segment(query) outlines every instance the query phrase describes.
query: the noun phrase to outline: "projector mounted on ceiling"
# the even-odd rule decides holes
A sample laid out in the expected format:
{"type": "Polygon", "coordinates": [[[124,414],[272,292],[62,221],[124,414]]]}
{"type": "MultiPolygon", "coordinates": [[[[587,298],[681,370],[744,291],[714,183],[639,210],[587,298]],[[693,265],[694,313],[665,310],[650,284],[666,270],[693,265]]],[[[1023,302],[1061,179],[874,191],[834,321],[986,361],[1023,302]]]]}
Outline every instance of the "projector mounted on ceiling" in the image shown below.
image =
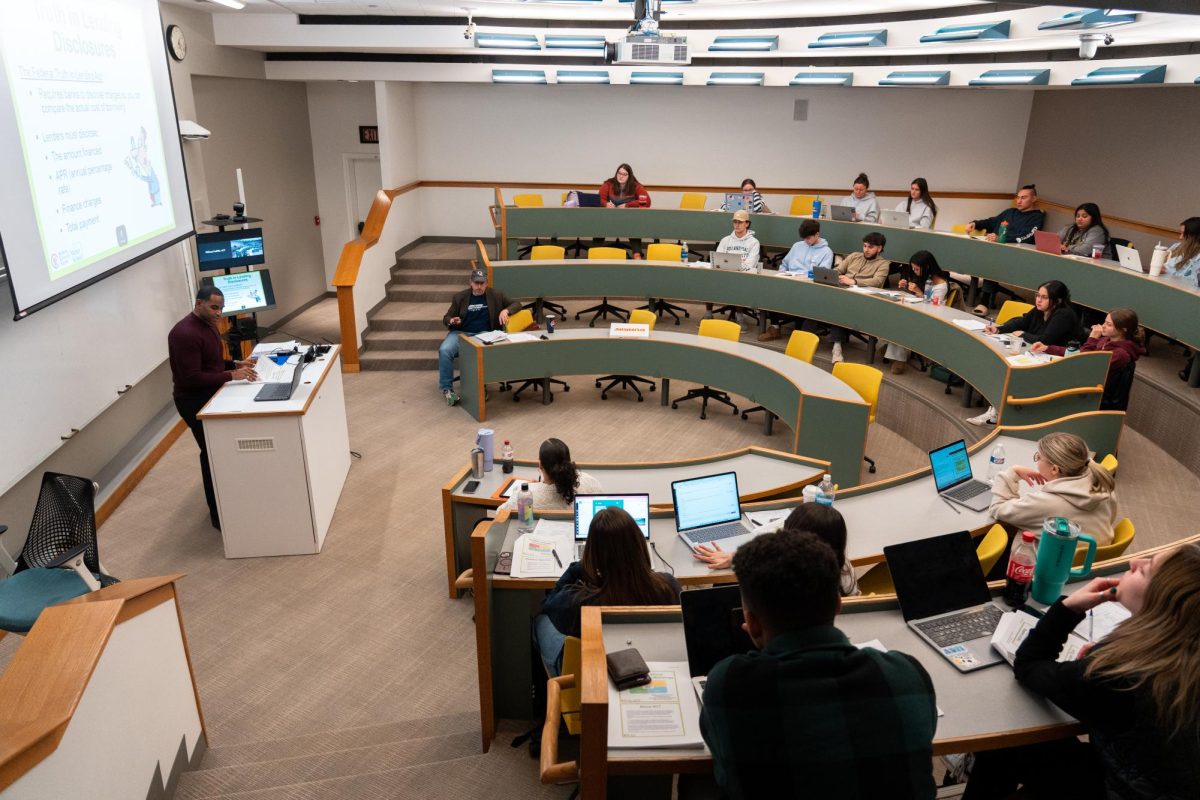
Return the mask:
{"type": "Polygon", "coordinates": [[[607,62],[620,65],[685,65],[690,63],[686,37],[660,35],[659,22],[661,14],[661,0],[635,0],[635,21],[624,40],[607,44],[607,62]]]}

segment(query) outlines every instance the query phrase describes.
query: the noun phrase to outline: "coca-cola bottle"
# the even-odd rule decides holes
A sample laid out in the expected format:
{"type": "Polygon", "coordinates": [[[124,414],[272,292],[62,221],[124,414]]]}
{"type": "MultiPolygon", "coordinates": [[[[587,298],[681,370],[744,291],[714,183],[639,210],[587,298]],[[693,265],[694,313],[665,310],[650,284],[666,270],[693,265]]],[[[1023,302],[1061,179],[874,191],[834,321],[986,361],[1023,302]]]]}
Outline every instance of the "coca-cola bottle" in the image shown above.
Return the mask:
{"type": "Polygon", "coordinates": [[[1026,531],[1021,534],[1021,540],[1012,549],[1010,554],[1003,599],[1010,606],[1015,608],[1023,604],[1029,595],[1032,584],[1037,557],[1036,539],[1033,532],[1026,531]]]}

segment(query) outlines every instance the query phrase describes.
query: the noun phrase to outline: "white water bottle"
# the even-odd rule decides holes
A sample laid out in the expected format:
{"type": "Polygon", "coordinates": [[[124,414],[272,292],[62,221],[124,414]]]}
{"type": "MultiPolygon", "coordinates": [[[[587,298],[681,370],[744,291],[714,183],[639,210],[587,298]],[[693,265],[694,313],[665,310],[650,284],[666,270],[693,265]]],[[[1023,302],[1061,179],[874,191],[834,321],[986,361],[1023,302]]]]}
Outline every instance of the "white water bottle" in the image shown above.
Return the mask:
{"type": "Polygon", "coordinates": [[[829,506],[834,505],[835,493],[835,488],[830,474],[826,473],[818,486],[818,491],[816,499],[817,503],[829,506]]]}
{"type": "Polygon", "coordinates": [[[534,526],[533,517],[533,504],[532,495],[527,482],[523,482],[517,496],[517,528],[520,533],[526,533],[531,532],[534,526]]]}
{"type": "Polygon", "coordinates": [[[988,477],[989,481],[993,480],[999,473],[1005,469],[1006,459],[1006,454],[1003,445],[998,444],[992,451],[989,458],[988,477]]]}
{"type": "Polygon", "coordinates": [[[681,243],[681,262],[687,265],[689,258],[688,245],[686,241],[681,243]]]}
{"type": "Polygon", "coordinates": [[[1155,246],[1149,269],[1149,273],[1152,277],[1156,277],[1160,275],[1168,259],[1168,248],[1160,242],[1155,246]]]}
{"type": "Polygon", "coordinates": [[[933,295],[933,284],[932,280],[926,280],[924,291],[924,303],[929,305],[932,301],[933,295]]]}

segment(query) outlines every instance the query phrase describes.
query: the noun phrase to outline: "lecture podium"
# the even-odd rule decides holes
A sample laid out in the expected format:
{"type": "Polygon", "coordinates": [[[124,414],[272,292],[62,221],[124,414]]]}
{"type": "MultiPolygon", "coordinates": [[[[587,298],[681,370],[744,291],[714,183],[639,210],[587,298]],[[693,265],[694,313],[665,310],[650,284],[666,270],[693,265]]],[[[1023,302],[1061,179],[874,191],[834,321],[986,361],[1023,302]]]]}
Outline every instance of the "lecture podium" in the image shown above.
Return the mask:
{"type": "Polygon", "coordinates": [[[199,413],[204,429],[227,558],[309,554],[320,553],[349,469],[350,455],[339,346],[305,366],[301,384],[288,401],[256,402],[254,398],[262,384],[237,381],[226,383],[199,413]]]}

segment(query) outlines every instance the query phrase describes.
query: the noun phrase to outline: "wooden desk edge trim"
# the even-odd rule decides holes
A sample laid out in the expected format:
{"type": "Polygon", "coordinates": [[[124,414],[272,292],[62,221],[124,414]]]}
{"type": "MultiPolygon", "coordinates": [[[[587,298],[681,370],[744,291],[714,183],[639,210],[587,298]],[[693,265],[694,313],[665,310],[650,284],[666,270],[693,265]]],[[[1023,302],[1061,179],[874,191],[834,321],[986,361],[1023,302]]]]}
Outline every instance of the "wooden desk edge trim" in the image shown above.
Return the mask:
{"type": "MultiPolygon", "coordinates": [[[[54,752],[74,714],[115,627],[123,622],[175,597],[174,584],[183,574],[167,576],[137,579],[112,585],[46,609],[36,623],[0,678],[0,707],[4,707],[10,719],[26,717],[32,720],[7,730],[9,723],[0,724],[0,792],[54,752]],[[22,689],[33,675],[41,678],[53,676],[63,679],[34,699],[22,689]],[[62,665],[57,670],[47,665],[62,665]]],[[[187,653],[186,639],[180,617],[180,632],[187,653]]],[[[198,713],[200,709],[198,694],[196,698],[198,713]]],[[[190,655],[187,660],[191,674],[190,655]]]]}
{"type": "Polygon", "coordinates": [[[1066,389],[1040,396],[1025,398],[1017,398],[1010,395],[1006,399],[1006,404],[1013,406],[1022,406],[1039,404],[1069,396],[1088,394],[1102,394],[1105,388],[1101,383],[1093,386],[1088,386],[1066,389]]]}

